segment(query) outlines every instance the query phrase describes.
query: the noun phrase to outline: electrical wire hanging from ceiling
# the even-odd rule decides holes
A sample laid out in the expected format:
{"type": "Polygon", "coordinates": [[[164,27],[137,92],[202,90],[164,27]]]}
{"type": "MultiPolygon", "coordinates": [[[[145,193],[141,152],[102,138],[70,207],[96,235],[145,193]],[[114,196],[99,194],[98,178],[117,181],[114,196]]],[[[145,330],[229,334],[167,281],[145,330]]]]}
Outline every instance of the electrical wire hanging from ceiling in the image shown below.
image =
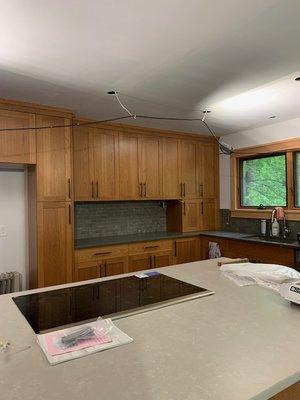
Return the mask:
{"type": "Polygon", "coordinates": [[[221,152],[221,154],[230,155],[234,153],[234,149],[232,147],[221,141],[219,139],[211,128],[205,120],[206,115],[211,111],[203,111],[204,115],[202,118],[188,118],[168,117],[164,117],[149,115],[144,115],[134,114],[124,105],[120,99],[117,91],[114,90],[107,92],[110,95],[114,95],[122,109],[129,115],[100,120],[94,121],[72,123],[68,124],[50,125],[35,127],[9,128],[0,128],[0,132],[11,131],[17,131],[38,130],[60,128],[87,126],[96,125],[96,124],[113,122],[131,118],[136,119],[140,118],[141,119],[157,120],[174,121],[182,122],[185,121],[196,122],[200,122],[205,125],[210,134],[215,140],[218,144],[221,152]]]}

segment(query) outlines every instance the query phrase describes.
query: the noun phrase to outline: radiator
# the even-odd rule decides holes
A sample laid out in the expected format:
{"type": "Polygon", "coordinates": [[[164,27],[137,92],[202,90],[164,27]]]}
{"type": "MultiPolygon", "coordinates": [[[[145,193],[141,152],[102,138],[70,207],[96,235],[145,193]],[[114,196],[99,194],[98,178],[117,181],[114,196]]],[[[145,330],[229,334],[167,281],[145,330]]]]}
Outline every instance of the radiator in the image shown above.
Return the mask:
{"type": "Polygon", "coordinates": [[[11,293],[19,291],[22,289],[22,275],[18,272],[7,272],[5,273],[0,273],[0,295],[3,294],[11,293]]]}

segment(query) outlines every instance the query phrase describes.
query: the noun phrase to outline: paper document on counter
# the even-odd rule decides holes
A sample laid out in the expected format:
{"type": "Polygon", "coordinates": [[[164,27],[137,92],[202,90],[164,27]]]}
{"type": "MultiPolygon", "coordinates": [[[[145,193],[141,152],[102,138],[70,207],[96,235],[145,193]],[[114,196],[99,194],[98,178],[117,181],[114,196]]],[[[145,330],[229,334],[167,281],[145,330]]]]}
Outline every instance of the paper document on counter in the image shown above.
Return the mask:
{"type": "MultiPolygon", "coordinates": [[[[92,354],[101,351],[106,350],[126,344],[131,343],[133,339],[116,327],[110,318],[105,320],[105,322],[109,327],[109,331],[107,334],[90,339],[81,341],[77,343],[72,347],[61,349],[56,344],[59,339],[70,330],[70,328],[37,335],[37,340],[47,359],[50,365],[54,365],[92,354]]],[[[85,324],[75,327],[75,329],[87,327],[92,328],[97,332],[98,328],[98,320],[90,323],[85,324]]]]}

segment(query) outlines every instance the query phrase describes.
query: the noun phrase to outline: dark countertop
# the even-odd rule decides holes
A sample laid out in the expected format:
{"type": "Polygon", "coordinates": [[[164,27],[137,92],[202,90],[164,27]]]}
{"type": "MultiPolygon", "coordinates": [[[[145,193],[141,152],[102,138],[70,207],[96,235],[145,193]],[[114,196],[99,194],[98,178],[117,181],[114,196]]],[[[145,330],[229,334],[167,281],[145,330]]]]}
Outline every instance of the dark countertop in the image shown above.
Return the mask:
{"type": "Polygon", "coordinates": [[[163,232],[141,233],[126,235],[109,236],[103,237],[81,239],[75,240],[75,248],[76,250],[101,246],[124,244],[169,239],[176,239],[197,236],[209,236],[218,238],[222,238],[269,245],[276,245],[282,247],[294,248],[300,250],[300,246],[297,240],[288,239],[286,242],[282,239],[275,241],[260,238],[259,234],[256,236],[252,234],[223,231],[196,231],[187,233],[177,232],[163,232]]]}
{"type": "Polygon", "coordinates": [[[200,235],[202,232],[198,231],[196,232],[190,232],[186,233],[178,232],[162,232],[144,233],[140,233],[127,235],[109,236],[105,237],[91,238],[81,239],[75,240],[75,248],[76,250],[94,247],[110,245],[124,244],[142,242],[159,240],[166,239],[173,239],[191,237],[200,235]]]}
{"type": "Polygon", "coordinates": [[[221,231],[202,231],[199,235],[207,236],[237,240],[248,242],[264,244],[269,245],[276,245],[281,247],[285,247],[297,249],[300,249],[300,245],[296,239],[282,239],[276,239],[274,240],[266,238],[267,239],[260,238],[259,235],[235,232],[221,231]]]}

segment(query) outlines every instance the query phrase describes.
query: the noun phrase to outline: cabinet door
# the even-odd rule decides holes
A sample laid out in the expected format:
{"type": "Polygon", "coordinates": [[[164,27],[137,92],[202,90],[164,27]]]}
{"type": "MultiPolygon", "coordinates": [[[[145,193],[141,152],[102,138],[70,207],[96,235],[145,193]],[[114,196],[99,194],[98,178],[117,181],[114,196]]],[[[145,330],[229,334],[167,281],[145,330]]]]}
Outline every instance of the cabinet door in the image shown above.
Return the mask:
{"type": "Polygon", "coordinates": [[[206,230],[214,230],[218,229],[219,225],[219,208],[218,203],[216,199],[204,199],[202,204],[201,206],[201,210],[203,217],[203,229],[206,230]]]}
{"type": "Polygon", "coordinates": [[[162,252],[159,252],[152,256],[152,267],[155,268],[159,268],[168,266],[172,265],[173,261],[172,251],[166,251],[162,252]]]}
{"type": "Polygon", "coordinates": [[[200,241],[198,237],[195,237],[191,238],[179,239],[175,240],[175,255],[176,263],[178,264],[196,261],[200,259],[200,241]]]}
{"type": "Polygon", "coordinates": [[[160,159],[159,155],[160,151],[160,139],[157,137],[151,137],[143,136],[139,141],[139,171],[140,181],[143,185],[142,190],[142,196],[146,198],[159,198],[160,194],[160,159]]]}
{"type": "MultiPolygon", "coordinates": [[[[26,131],[7,131],[0,132],[0,162],[35,164],[36,162],[36,134],[35,130],[30,130],[26,131]]],[[[23,128],[35,127],[35,118],[34,114],[4,110],[0,110],[0,129],[23,128]]]]}
{"type": "Polygon", "coordinates": [[[182,195],[183,197],[192,198],[197,197],[198,193],[197,156],[197,142],[190,140],[181,140],[181,151],[180,155],[181,161],[181,171],[182,195]]]}
{"type": "Polygon", "coordinates": [[[38,256],[38,287],[48,286],[66,283],[72,281],[72,257],[73,247],[71,217],[71,203],[57,202],[38,202],[37,206],[38,256]]]}
{"type": "Polygon", "coordinates": [[[104,270],[105,276],[109,276],[121,274],[127,272],[128,258],[126,257],[120,257],[118,258],[113,258],[105,260],[105,266],[104,270]]]}
{"type": "Polygon", "coordinates": [[[151,269],[152,267],[152,261],[151,257],[149,253],[142,253],[144,254],[133,255],[129,257],[128,272],[133,272],[142,270],[151,269]]]}
{"type": "MultiPolygon", "coordinates": [[[[66,201],[71,199],[71,190],[72,186],[71,181],[71,131],[70,127],[61,128],[52,128],[42,129],[37,131],[37,197],[38,201],[66,201]]],[[[37,115],[37,126],[65,125],[70,123],[69,119],[57,117],[37,115]]]]}
{"type": "Polygon", "coordinates": [[[74,127],[73,132],[73,137],[74,159],[73,163],[74,167],[74,196],[76,201],[92,200],[94,195],[93,180],[93,163],[91,147],[93,138],[93,128],[87,127],[74,127]]]}
{"type": "Polygon", "coordinates": [[[180,190],[180,166],[179,149],[180,141],[176,139],[170,138],[161,138],[161,178],[162,198],[169,198],[173,199],[180,198],[181,195],[180,190]]]}
{"type": "Polygon", "coordinates": [[[75,281],[80,281],[92,279],[100,278],[100,267],[98,263],[99,262],[82,262],[84,263],[75,264],[75,275],[74,277],[75,281]]]}
{"type": "Polygon", "coordinates": [[[120,179],[119,183],[120,191],[120,199],[140,199],[140,184],[139,180],[138,157],[138,136],[132,135],[120,134],[119,139],[119,175],[120,179]]]}
{"type": "Polygon", "coordinates": [[[183,232],[187,232],[196,231],[201,229],[201,220],[200,218],[202,214],[201,213],[202,210],[200,210],[201,204],[199,199],[194,199],[196,200],[184,200],[183,203],[183,218],[182,222],[183,232]]]}
{"type": "Polygon", "coordinates": [[[118,133],[107,130],[94,129],[93,141],[94,181],[94,198],[101,200],[118,199],[118,186],[119,182],[118,173],[118,164],[117,166],[118,158],[118,133]]]}
{"type": "Polygon", "coordinates": [[[203,197],[207,199],[216,197],[218,193],[218,173],[219,175],[218,166],[218,153],[216,144],[212,142],[206,143],[201,145],[202,155],[201,153],[202,163],[202,181],[203,185],[202,192],[203,197]]]}

